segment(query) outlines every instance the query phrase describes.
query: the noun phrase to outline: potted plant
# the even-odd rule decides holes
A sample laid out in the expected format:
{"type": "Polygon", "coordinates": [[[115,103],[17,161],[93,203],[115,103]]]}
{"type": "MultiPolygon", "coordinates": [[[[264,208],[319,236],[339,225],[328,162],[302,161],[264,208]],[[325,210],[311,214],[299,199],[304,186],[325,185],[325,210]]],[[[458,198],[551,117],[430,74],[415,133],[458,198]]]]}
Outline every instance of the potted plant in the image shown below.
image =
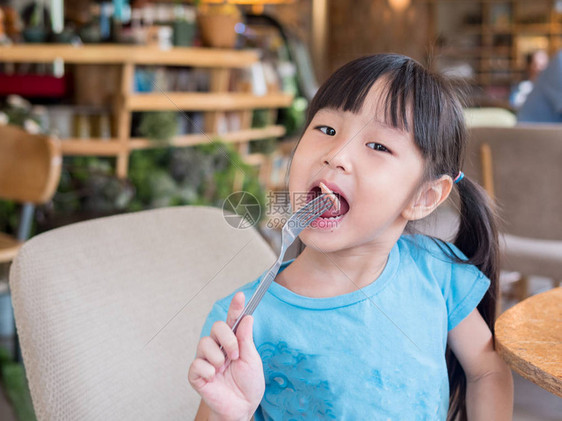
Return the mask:
{"type": "Polygon", "coordinates": [[[178,46],[191,47],[195,38],[196,28],[196,16],[194,8],[177,5],[174,11],[175,18],[173,24],[173,42],[174,46],[178,46]]]}
{"type": "Polygon", "coordinates": [[[197,21],[203,46],[218,48],[232,48],[236,45],[237,35],[235,28],[236,24],[241,20],[241,13],[237,6],[231,3],[211,4],[202,4],[196,1],[197,9],[197,21]]]}
{"type": "Polygon", "coordinates": [[[40,43],[46,41],[48,34],[48,28],[50,24],[49,17],[49,12],[44,7],[42,2],[37,1],[28,5],[22,13],[26,26],[22,31],[22,35],[25,41],[29,43],[40,43]]]}

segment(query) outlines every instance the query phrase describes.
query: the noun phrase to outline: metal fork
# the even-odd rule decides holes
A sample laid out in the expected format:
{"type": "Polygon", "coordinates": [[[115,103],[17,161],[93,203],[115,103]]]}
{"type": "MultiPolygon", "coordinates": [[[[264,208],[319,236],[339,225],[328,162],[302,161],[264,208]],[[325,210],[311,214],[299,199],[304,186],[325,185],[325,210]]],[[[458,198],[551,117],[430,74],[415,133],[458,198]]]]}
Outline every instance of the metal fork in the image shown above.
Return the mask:
{"type": "MultiPolygon", "coordinates": [[[[235,333],[241,320],[247,315],[252,315],[270,285],[275,278],[279,269],[286,251],[300,233],[313,221],[333,206],[333,203],[327,194],[322,194],[305,205],[292,215],[282,228],[282,244],[280,253],[276,261],[270,268],[264,276],[260,284],[244,308],[241,314],[237,319],[232,327],[233,332],[235,333]]],[[[219,348],[224,352],[222,346],[219,348]]]]}

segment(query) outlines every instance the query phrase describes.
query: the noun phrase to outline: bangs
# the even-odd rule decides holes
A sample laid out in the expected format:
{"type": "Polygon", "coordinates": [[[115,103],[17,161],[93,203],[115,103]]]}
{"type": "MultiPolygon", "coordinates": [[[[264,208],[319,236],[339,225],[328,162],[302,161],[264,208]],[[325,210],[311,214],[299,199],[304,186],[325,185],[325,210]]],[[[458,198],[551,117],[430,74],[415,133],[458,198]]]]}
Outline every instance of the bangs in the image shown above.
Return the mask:
{"type": "Polygon", "coordinates": [[[379,104],[383,107],[385,124],[397,129],[413,133],[413,138],[425,157],[433,160],[440,151],[431,146],[431,136],[448,130],[443,123],[449,118],[453,121],[458,119],[458,112],[442,105],[449,103],[451,98],[445,98],[449,90],[442,79],[426,70],[414,60],[408,57],[396,54],[377,54],[356,59],[339,68],[321,87],[309,105],[305,129],[319,110],[325,108],[359,113],[369,91],[378,80],[382,83],[384,93],[379,99],[379,104]]]}
{"type": "Polygon", "coordinates": [[[339,68],[319,90],[309,106],[306,127],[310,122],[318,110],[325,108],[359,113],[364,103],[366,96],[374,84],[378,81],[382,82],[383,95],[379,100],[379,105],[383,106],[384,123],[401,130],[409,131],[411,125],[408,121],[408,106],[412,107],[414,98],[413,91],[410,86],[408,74],[411,61],[405,57],[397,55],[376,55],[357,59],[339,68]]]}

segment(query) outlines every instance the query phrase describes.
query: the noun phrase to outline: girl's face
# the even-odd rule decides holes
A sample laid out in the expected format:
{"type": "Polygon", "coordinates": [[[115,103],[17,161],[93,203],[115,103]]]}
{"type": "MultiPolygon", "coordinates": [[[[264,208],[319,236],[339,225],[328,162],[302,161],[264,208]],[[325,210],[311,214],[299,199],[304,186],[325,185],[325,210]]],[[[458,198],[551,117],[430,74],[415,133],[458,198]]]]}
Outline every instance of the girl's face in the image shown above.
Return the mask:
{"type": "Polygon", "coordinates": [[[290,169],[289,188],[293,209],[301,208],[318,189],[320,181],[344,198],[342,210],[345,214],[334,219],[319,218],[301,233],[300,238],[308,246],[328,252],[361,246],[372,247],[393,244],[401,234],[408,220],[412,218],[413,207],[424,171],[424,163],[421,153],[414,142],[412,134],[392,127],[384,123],[384,108],[378,100],[384,92],[380,89],[383,82],[377,81],[370,90],[359,114],[331,109],[322,109],[318,111],[304,133],[294,154],[290,169]]]}

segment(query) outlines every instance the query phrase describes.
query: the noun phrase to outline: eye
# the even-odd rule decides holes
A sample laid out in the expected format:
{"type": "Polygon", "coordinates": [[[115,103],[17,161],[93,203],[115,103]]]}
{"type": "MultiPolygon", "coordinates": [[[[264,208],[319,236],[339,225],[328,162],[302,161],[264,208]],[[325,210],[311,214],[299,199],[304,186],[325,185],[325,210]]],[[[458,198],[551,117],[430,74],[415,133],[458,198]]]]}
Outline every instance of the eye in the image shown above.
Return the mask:
{"type": "Polygon", "coordinates": [[[321,132],[330,136],[334,136],[336,133],[335,129],[332,128],[328,126],[316,126],[315,128],[316,130],[320,130],[321,132]],[[323,130],[326,129],[326,131],[323,130]]]}
{"type": "Polygon", "coordinates": [[[366,145],[368,146],[372,149],[377,151],[391,153],[391,151],[383,145],[379,143],[373,142],[371,142],[366,145]],[[370,146],[371,145],[373,146],[370,146]]]}

